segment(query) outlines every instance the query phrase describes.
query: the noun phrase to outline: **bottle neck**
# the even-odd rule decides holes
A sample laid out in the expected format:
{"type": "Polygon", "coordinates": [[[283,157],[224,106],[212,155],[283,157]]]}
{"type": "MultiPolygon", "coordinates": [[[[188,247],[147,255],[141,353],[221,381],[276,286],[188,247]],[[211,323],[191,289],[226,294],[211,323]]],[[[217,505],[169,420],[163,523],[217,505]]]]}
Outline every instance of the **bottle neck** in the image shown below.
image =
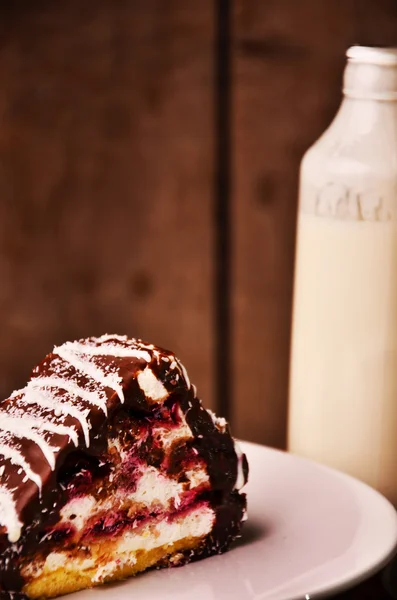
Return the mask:
{"type": "Polygon", "coordinates": [[[393,49],[367,48],[361,47],[353,47],[347,52],[348,60],[344,74],[343,91],[344,95],[349,98],[387,102],[397,102],[397,50],[393,49]]]}

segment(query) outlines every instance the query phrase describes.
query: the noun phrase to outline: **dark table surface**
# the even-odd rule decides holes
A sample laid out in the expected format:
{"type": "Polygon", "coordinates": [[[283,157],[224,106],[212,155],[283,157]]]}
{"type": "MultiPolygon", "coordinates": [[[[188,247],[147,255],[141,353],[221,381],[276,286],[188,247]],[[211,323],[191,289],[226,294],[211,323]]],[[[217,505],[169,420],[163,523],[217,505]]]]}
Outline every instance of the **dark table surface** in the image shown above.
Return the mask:
{"type": "Polygon", "coordinates": [[[393,564],[360,584],[344,592],[332,597],[332,600],[393,600],[397,598],[397,562],[395,558],[393,564]],[[391,587],[393,596],[387,591],[385,587],[388,583],[391,587]]]}
{"type": "Polygon", "coordinates": [[[382,583],[381,576],[377,575],[369,580],[362,583],[352,589],[332,597],[335,600],[391,600],[392,596],[387,593],[382,583]]]}

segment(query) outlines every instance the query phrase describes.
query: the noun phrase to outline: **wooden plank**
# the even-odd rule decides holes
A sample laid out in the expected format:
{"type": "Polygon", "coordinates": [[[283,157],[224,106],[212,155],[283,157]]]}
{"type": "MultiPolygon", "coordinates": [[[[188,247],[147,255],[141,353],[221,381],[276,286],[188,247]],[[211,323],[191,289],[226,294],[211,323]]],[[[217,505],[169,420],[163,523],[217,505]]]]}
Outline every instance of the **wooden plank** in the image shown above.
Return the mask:
{"type": "Polygon", "coordinates": [[[340,88],[346,47],[358,42],[391,44],[396,41],[397,21],[395,3],[385,0],[378,3],[358,3],[353,0],[265,0],[235,0],[233,12],[233,150],[233,197],[232,202],[233,242],[233,384],[234,396],[232,418],[235,433],[241,437],[285,448],[291,309],[298,174],[299,164],[304,151],[316,140],[333,118],[340,101],[340,88]]]}
{"type": "Polygon", "coordinates": [[[0,159],[1,169],[0,260],[2,324],[0,335],[0,392],[3,396],[24,382],[32,367],[56,342],[104,332],[119,332],[139,336],[174,350],[183,359],[206,404],[213,406],[212,244],[213,158],[213,9],[211,0],[188,4],[183,0],[86,1],[48,2],[10,2],[0,8],[1,32],[0,59],[0,159]]]}

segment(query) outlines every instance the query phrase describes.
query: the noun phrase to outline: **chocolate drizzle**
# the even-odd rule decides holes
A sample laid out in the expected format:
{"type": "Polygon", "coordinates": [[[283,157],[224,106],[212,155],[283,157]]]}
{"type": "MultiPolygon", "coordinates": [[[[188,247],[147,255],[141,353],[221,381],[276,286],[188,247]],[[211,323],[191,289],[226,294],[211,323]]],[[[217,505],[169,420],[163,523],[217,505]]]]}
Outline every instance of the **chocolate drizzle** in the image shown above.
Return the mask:
{"type": "MultiPolygon", "coordinates": [[[[98,457],[105,447],[113,422],[119,418],[121,408],[143,420],[161,410],[173,410],[173,406],[179,406],[193,435],[192,447],[206,463],[214,495],[212,501],[217,518],[212,537],[204,554],[222,551],[239,528],[245,505],[245,496],[233,491],[237,480],[247,481],[247,465],[245,457],[240,462],[228,427],[205,410],[195,395],[184,368],[172,353],[141,341],[117,335],[106,335],[99,338],[90,338],[58,347],[35,368],[26,387],[13,393],[11,397],[0,403],[0,553],[0,595],[21,590],[24,582],[15,566],[14,558],[34,547],[43,523],[48,524],[57,520],[64,498],[58,475],[63,471],[75,452],[98,457]],[[238,468],[243,469],[243,474],[238,475],[238,468]]],[[[145,446],[150,448],[150,439],[145,446]]],[[[161,461],[160,455],[154,458],[161,461]]]]}

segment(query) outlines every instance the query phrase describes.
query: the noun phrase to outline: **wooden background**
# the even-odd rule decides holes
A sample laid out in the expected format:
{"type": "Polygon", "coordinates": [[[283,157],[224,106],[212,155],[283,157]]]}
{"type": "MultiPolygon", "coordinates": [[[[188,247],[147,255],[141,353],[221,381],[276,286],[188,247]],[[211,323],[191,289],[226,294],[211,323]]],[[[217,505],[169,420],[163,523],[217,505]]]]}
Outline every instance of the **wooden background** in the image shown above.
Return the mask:
{"type": "Polygon", "coordinates": [[[183,359],[206,404],[229,415],[236,435],[283,448],[285,442],[291,305],[298,167],[304,151],[328,125],[338,107],[345,49],[353,43],[397,45],[397,3],[393,0],[129,0],[10,0],[0,3],[0,392],[4,396],[23,384],[31,368],[55,343],[87,335],[116,332],[139,336],[173,349],[183,359]]]}

